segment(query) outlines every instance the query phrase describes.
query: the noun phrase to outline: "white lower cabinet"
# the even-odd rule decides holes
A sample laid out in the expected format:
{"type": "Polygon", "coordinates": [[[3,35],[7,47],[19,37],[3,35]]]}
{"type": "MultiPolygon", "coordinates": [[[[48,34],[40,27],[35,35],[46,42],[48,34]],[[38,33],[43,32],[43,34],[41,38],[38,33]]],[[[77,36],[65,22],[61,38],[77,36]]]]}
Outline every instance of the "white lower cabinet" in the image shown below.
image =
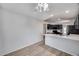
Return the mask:
{"type": "Polygon", "coordinates": [[[64,38],[51,36],[45,36],[45,44],[49,46],[57,49],[70,54],[73,55],[79,55],[79,41],[75,40],[72,40],[64,38]]]}

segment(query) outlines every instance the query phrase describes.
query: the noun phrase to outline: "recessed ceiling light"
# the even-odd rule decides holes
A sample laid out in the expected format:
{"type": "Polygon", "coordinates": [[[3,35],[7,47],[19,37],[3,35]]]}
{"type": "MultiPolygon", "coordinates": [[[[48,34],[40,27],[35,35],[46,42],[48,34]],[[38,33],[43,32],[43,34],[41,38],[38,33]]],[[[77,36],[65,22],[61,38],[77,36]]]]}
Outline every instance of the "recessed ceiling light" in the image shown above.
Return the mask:
{"type": "Polygon", "coordinates": [[[64,21],[60,21],[63,22],[70,22],[70,20],[62,20],[64,21]]]}
{"type": "Polygon", "coordinates": [[[66,10],[65,13],[69,13],[69,10],[66,10]]]}
{"type": "Polygon", "coordinates": [[[51,14],[50,16],[53,17],[55,15],[51,14]]]}

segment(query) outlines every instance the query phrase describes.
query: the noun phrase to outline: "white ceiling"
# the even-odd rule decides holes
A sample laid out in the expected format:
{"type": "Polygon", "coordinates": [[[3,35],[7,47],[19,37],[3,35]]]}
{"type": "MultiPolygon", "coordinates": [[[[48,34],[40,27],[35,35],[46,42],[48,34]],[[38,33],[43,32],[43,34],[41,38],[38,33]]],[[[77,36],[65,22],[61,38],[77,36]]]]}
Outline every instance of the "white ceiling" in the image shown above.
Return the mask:
{"type": "Polygon", "coordinates": [[[36,11],[35,8],[37,5],[36,3],[2,3],[1,5],[3,9],[10,10],[8,11],[16,12],[23,15],[27,16],[27,15],[37,19],[38,20],[43,20],[52,21],[53,23],[54,19],[56,22],[59,18],[64,20],[68,20],[69,18],[69,20],[76,19],[74,18],[78,15],[78,11],[79,5],[75,3],[48,3],[49,5],[49,11],[47,12],[43,12],[41,13],[36,11]],[[67,10],[69,13],[66,13],[67,10]],[[54,16],[51,16],[52,15],[54,16]]]}

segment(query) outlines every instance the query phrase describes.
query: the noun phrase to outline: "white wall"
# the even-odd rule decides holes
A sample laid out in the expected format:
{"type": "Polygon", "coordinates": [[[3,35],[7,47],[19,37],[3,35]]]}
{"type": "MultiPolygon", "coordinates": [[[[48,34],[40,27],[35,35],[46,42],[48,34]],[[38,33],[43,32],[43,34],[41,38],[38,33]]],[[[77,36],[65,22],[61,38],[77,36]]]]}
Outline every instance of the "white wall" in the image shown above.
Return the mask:
{"type": "MultiPolygon", "coordinates": [[[[38,42],[42,40],[41,35],[43,27],[42,28],[42,23],[39,22],[35,19],[29,16],[28,15],[24,16],[15,12],[12,12],[5,9],[0,9],[0,11],[3,13],[1,14],[0,15],[2,15],[2,20],[1,18],[2,24],[1,22],[2,26],[1,24],[2,28],[3,31],[2,31],[4,39],[2,44],[3,48],[0,47],[0,49],[3,49],[3,51],[0,51],[0,55],[2,55],[12,52],[16,50],[24,47],[27,46],[31,45],[38,42]]],[[[1,44],[1,36],[0,38],[0,46],[1,44]]]]}
{"type": "Polygon", "coordinates": [[[2,44],[3,42],[4,37],[3,39],[3,34],[2,31],[3,33],[2,26],[2,14],[1,16],[2,13],[0,9],[0,56],[3,52],[3,48],[4,44],[2,44]]]}

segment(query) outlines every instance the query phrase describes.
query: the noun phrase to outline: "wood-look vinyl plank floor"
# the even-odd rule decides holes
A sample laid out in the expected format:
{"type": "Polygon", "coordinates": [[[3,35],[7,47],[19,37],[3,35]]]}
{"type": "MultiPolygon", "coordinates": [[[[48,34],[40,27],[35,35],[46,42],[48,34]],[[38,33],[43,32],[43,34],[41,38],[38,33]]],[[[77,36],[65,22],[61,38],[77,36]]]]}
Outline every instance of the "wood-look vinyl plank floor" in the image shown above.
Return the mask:
{"type": "Polygon", "coordinates": [[[44,43],[38,44],[39,43],[32,45],[28,47],[26,47],[17,51],[10,53],[4,56],[71,56],[71,55],[64,52],[58,50],[54,48],[52,48],[48,46],[47,47],[44,43]]]}

